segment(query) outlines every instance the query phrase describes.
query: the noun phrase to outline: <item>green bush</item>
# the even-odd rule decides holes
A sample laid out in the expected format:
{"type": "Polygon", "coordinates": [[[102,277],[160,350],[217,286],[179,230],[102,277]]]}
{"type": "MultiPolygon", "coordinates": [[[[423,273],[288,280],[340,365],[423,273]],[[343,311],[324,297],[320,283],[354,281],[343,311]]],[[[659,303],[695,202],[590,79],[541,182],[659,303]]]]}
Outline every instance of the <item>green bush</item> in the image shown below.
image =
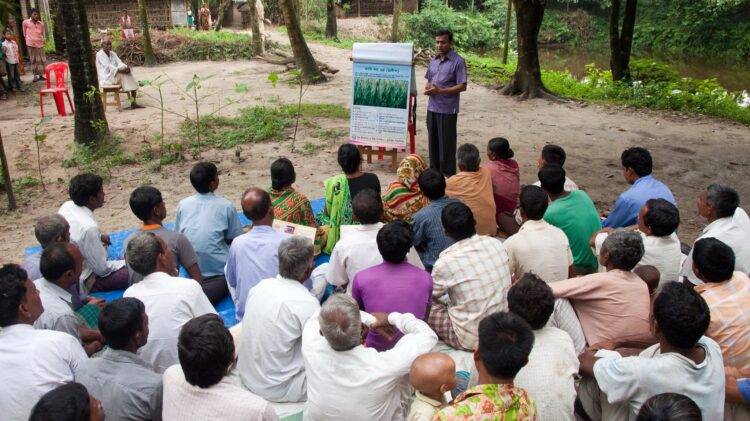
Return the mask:
{"type": "Polygon", "coordinates": [[[680,79],[679,73],[667,65],[656,60],[652,59],[639,59],[630,61],[629,69],[632,80],[639,81],[644,83],[653,82],[674,82],[680,79]]]}
{"type": "MultiPolygon", "coordinates": [[[[275,139],[280,140],[284,138],[283,129],[291,124],[291,117],[287,111],[277,108],[257,106],[241,109],[238,117],[210,116],[201,118],[200,123],[201,136],[204,144],[220,148],[231,148],[244,143],[275,139]]],[[[184,139],[190,144],[197,138],[195,120],[185,120],[181,126],[181,132],[184,139]]]]}
{"type": "Polygon", "coordinates": [[[502,35],[498,32],[496,25],[481,13],[476,11],[456,11],[437,0],[427,0],[424,10],[417,14],[407,14],[403,16],[405,24],[405,38],[422,48],[434,48],[434,34],[441,29],[447,29],[452,31],[454,35],[454,43],[456,47],[464,49],[471,49],[494,48],[500,45],[502,35]]]}

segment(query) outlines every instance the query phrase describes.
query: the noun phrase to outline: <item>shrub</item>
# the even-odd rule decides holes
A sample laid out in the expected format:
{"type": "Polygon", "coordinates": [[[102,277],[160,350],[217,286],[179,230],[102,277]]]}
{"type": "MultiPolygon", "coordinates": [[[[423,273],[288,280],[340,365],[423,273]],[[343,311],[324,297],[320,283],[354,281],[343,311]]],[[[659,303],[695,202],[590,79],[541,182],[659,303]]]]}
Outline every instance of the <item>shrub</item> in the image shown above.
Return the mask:
{"type": "Polygon", "coordinates": [[[441,29],[447,29],[452,31],[454,35],[454,43],[456,47],[464,49],[487,48],[497,47],[502,39],[493,23],[481,13],[474,11],[456,11],[437,0],[427,0],[425,7],[420,13],[404,15],[405,29],[405,35],[407,39],[415,43],[418,47],[427,48],[434,48],[434,34],[441,29]]]}

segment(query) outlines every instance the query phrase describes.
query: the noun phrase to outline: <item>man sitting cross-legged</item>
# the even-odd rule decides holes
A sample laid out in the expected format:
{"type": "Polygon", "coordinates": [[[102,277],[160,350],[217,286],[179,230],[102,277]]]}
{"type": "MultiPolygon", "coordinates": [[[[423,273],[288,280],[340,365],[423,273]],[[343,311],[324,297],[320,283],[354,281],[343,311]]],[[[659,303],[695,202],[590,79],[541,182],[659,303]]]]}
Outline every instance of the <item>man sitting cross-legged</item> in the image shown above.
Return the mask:
{"type": "Polygon", "coordinates": [[[546,325],[554,309],[555,299],[549,286],[535,275],[527,273],[511,288],[508,294],[508,306],[510,312],[523,318],[532,327],[535,340],[528,362],[515,377],[514,384],[528,392],[536,400],[539,420],[574,420],[574,404],[576,397],[575,380],[579,367],[579,363],[572,339],[565,331],[546,325]]]}
{"type": "Polygon", "coordinates": [[[183,324],[194,317],[209,313],[216,314],[215,310],[208,300],[198,283],[193,280],[176,277],[175,267],[170,253],[164,241],[151,232],[142,232],[136,234],[130,241],[126,250],[128,264],[137,272],[144,276],[142,281],[129,287],[124,293],[124,297],[136,297],[144,303],[149,321],[149,332],[148,343],[138,350],[138,355],[151,365],[157,373],[163,373],[166,368],[177,363],[177,337],[183,324]]]}
{"type": "Polygon", "coordinates": [[[420,253],[421,259],[426,271],[431,272],[434,264],[437,260],[440,253],[453,244],[453,240],[446,235],[440,219],[441,213],[444,207],[451,203],[459,202],[458,200],[450,198],[445,195],[446,183],[445,178],[440,170],[429,168],[419,176],[419,186],[421,191],[429,200],[428,205],[417,212],[414,216],[412,226],[414,233],[414,245],[420,253]]]}
{"type": "MultiPolygon", "coordinates": [[[[382,256],[374,250],[377,250],[376,238],[379,231],[383,226],[382,222],[383,208],[382,200],[378,193],[371,189],[364,189],[353,198],[352,204],[354,216],[361,224],[352,232],[346,235],[337,243],[332,252],[328,269],[328,282],[334,286],[346,287],[348,292],[351,292],[352,282],[356,274],[362,270],[379,264],[383,262],[382,256]]],[[[412,247],[407,255],[407,261],[422,270],[423,266],[416,250],[412,247]]]]}
{"type": "Polygon", "coordinates": [[[71,335],[82,343],[87,354],[91,355],[102,349],[103,339],[98,330],[86,328],[82,325],[72,307],[72,297],[69,291],[71,286],[77,284],[82,270],[82,258],[78,247],[70,243],[52,243],[43,251],[40,265],[43,277],[35,281],[35,285],[38,289],[45,310],[33,325],[38,329],[47,329],[60,331],[71,335]]]}
{"type": "Polygon", "coordinates": [[[642,279],[631,271],[640,260],[643,254],[643,243],[640,235],[633,230],[619,229],[608,236],[603,245],[599,258],[600,263],[607,268],[607,272],[596,273],[549,284],[555,297],[568,298],[576,311],[587,341],[589,345],[621,337],[642,336],[648,334],[648,319],[650,302],[648,287],[642,279]]]}
{"type": "Polygon", "coordinates": [[[109,260],[106,246],[110,245],[109,236],[101,233],[98,223],[94,215],[94,211],[104,206],[105,195],[102,178],[94,174],[85,173],[74,176],[70,181],[68,192],[71,200],[67,201],[59,208],[58,213],[66,219],[70,227],[70,241],[78,246],[83,257],[83,270],[81,276],[81,287],[93,292],[125,289],[128,285],[128,271],[124,260],[109,260]]]}
{"type": "Polygon", "coordinates": [[[232,240],[243,233],[241,223],[233,204],[226,199],[215,194],[219,184],[219,176],[217,167],[211,162],[200,162],[193,166],[190,172],[190,181],[197,193],[180,201],[176,210],[175,223],[175,230],[185,235],[192,245],[198,257],[198,262],[203,279],[203,283],[212,285],[218,288],[226,283],[225,274],[225,268],[230,245],[232,240]]]}
{"type": "Polygon", "coordinates": [[[233,337],[217,314],[205,314],[189,321],[182,327],[176,347],[179,357],[179,365],[175,365],[166,370],[163,377],[164,391],[163,421],[206,420],[239,421],[253,420],[258,421],[275,421],[279,419],[275,411],[267,402],[236,384],[228,375],[234,365],[236,357],[233,337]]]}
{"type": "Polygon", "coordinates": [[[735,271],[734,253],[730,247],[716,238],[707,238],[696,241],[693,250],[693,271],[703,283],[694,287],[706,301],[711,313],[711,319],[706,335],[717,342],[721,347],[725,366],[729,366],[742,370],[750,370],[750,322],[750,278],[743,272],[735,271]]]}
{"type": "Polygon", "coordinates": [[[437,337],[427,324],[408,313],[377,313],[373,315],[361,312],[352,298],[344,294],[333,294],[306,324],[303,332],[302,351],[308,384],[305,419],[333,421],[340,420],[386,420],[403,421],[406,412],[402,404],[405,393],[409,388],[407,375],[411,365],[417,357],[430,351],[437,344],[437,337]],[[389,335],[385,330],[397,329],[405,334],[392,350],[381,352],[364,346],[360,343],[368,327],[389,335]]]}
{"type": "Polygon", "coordinates": [[[42,249],[30,255],[25,257],[21,266],[27,273],[29,279],[35,280],[42,277],[39,266],[42,252],[48,245],[54,242],[70,242],[70,227],[66,219],[62,216],[58,214],[52,214],[46,215],[38,219],[34,226],[34,234],[42,249]]]}
{"type": "Polygon", "coordinates": [[[0,406],[3,420],[16,421],[28,420],[31,409],[42,395],[56,387],[72,381],[76,372],[87,357],[78,340],[69,334],[50,330],[34,329],[33,324],[44,311],[38,291],[23,269],[14,264],[6,264],[0,270],[0,340],[0,380],[3,390],[0,394],[0,406]]]}
{"type": "Polygon", "coordinates": [[[496,210],[491,173],[489,169],[480,167],[481,158],[478,148],[472,144],[467,143],[460,146],[457,152],[458,173],[447,180],[446,185],[446,194],[450,197],[461,200],[470,207],[476,221],[476,231],[481,235],[488,235],[493,236],[497,233],[496,210]]]}
{"type": "Polygon", "coordinates": [[[432,271],[433,282],[432,305],[428,321],[431,327],[435,330],[442,341],[454,348],[465,350],[475,350],[477,346],[477,327],[481,319],[489,313],[506,310],[507,306],[506,294],[511,285],[508,256],[501,241],[491,236],[478,235],[475,230],[475,220],[470,208],[462,203],[451,203],[443,209],[441,218],[446,234],[456,242],[441,253],[432,271]]]}
{"type": "MultiPolygon", "coordinates": [[[[410,313],[420,320],[425,320],[431,303],[432,291],[432,280],[429,273],[407,262],[406,257],[412,246],[413,233],[406,222],[398,220],[384,226],[377,234],[377,248],[384,262],[361,271],[354,277],[352,295],[361,309],[367,312],[391,312],[410,313]]],[[[366,345],[382,352],[392,348],[402,336],[399,331],[392,340],[383,337],[374,331],[369,331],[367,338],[366,345]]]]}
{"type": "Polygon", "coordinates": [[[249,293],[247,298],[246,315],[243,324],[238,361],[238,370],[243,383],[250,391],[267,400],[277,402],[299,402],[305,400],[307,384],[303,359],[301,354],[302,334],[305,323],[320,307],[319,302],[303,285],[313,271],[313,244],[306,238],[294,236],[283,240],[278,248],[278,276],[260,281],[249,293]]]}
{"type": "Polygon", "coordinates": [[[511,313],[498,312],[485,317],[479,324],[479,333],[478,348],[474,353],[474,360],[478,374],[478,385],[471,387],[456,397],[452,404],[438,412],[434,419],[438,421],[469,420],[488,420],[529,421],[537,419],[537,411],[535,402],[528,392],[514,385],[514,379],[519,371],[526,365],[534,343],[534,336],[528,324],[520,317],[511,313]]]}
{"type": "MultiPolygon", "coordinates": [[[[177,270],[180,266],[184,267],[191,278],[202,284],[204,291],[213,303],[217,302],[226,295],[227,290],[226,283],[223,279],[203,283],[202,275],[198,263],[198,258],[189,240],[181,233],[166,229],[162,224],[167,215],[166,205],[159,190],[150,186],[143,186],[135,189],[130,195],[129,204],[132,211],[138,219],[144,224],[125,240],[123,249],[127,249],[128,240],[138,232],[152,232],[165,241],[172,255],[177,270]]],[[[131,285],[140,281],[143,277],[132,269],[129,273],[131,285]]]]}
{"type": "Polygon", "coordinates": [[[242,197],[241,205],[245,216],[253,222],[250,231],[234,239],[230,247],[226,267],[226,276],[227,282],[231,289],[236,309],[236,317],[238,321],[243,320],[246,304],[249,294],[262,280],[276,277],[279,273],[279,260],[278,253],[280,244],[287,236],[274,230],[272,226],[274,219],[274,210],[269,193],[255,186],[246,190],[242,197]]]}
{"type": "Polygon", "coordinates": [[[147,343],[149,332],[149,323],[144,304],[136,298],[123,298],[111,302],[104,306],[99,315],[99,328],[108,347],[100,357],[90,359],[81,366],[75,376],[76,381],[84,385],[92,395],[99,399],[109,419],[138,421],[161,420],[162,396],[162,382],[161,375],[155,373],[150,365],[136,355],[137,350],[147,343]]]}
{"type": "Polygon", "coordinates": [[[654,300],[650,328],[658,343],[644,350],[637,356],[622,358],[616,356],[600,358],[596,355],[599,348],[613,349],[634,344],[617,340],[590,348],[580,356],[582,374],[586,377],[579,387],[579,395],[582,405],[589,417],[595,420],[615,421],[633,419],[646,400],[655,395],[663,393],[680,393],[692,399],[700,406],[704,420],[722,420],[724,409],[725,379],[721,351],[716,342],[704,336],[711,317],[708,306],[701,296],[691,288],[680,283],[673,282],[664,286],[654,300]]]}

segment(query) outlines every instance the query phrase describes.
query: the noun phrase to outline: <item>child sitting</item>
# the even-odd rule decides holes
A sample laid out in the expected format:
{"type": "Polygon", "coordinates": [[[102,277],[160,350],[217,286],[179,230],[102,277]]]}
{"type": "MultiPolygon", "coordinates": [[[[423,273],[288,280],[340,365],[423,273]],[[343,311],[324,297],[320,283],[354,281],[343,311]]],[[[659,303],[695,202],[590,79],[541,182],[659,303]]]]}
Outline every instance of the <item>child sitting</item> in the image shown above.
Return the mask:
{"type": "Polygon", "coordinates": [[[410,371],[410,382],[416,390],[416,395],[406,420],[411,421],[430,421],[438,411],[448,404],[444,396],[445,392],[449,392],[456,386],[456,367],[452,358],[446,354],[438,352],[432,352],[422,355],[413,361],[410,371]]]}

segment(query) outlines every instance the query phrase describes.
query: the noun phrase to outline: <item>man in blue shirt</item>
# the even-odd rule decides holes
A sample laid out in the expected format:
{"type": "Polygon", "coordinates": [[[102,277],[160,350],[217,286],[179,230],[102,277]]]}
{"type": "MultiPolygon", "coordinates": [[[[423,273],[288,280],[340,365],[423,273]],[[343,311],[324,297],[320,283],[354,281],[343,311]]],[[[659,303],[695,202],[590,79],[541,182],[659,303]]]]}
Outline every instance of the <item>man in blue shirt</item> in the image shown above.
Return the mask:
{"type": "Polygon", "coordinates": [[[414,246],[418,251],[425,269],[430,272],[440,253],[455,242],[446,235],[441,220],[442,209],[450,203],[460,202],[445,196],[446,182],[442,172],[431,167],[421,174],[418,180],[421,192],[430,200],[429,204],[414,215],[412,227],[414,234],[414,246]]]}
{"type": "Polygon", "coordinates": [[[241,321],[244,315],[245,305],[250,290],[263,280],[276,277],[279,273],[278,249],[281,243],[287,236],[276,231],[272,227],[274,219],[274,210],[270,196],[266,191],[253,186],[243,194],[241,203],[244,215],[254,223],[249,232],[238,237],[232,244],[230,248],[226,266],[226,279],[233,292],[237,320],[241,321]]]}
{"type": "Polygon", "coordinates": [[[193,167],[190,174],[191,183],[198,193],[179,202],[176,213],[175,230],[185,235],[192,245],[198,257],[198,264],[203,278],[203,283],[225,283],[224,276],[224,269],[232,240],[243,233],[240,220],[234,207],[227,199],[213,194],[219,185],[218,168],[211,162],[200,162],[193,167]]]}
{"type": "Polygon", "coordinates": [[[651,155],[645,148],[633,147],[624,151],[621,156],[624,178],[632,186],[620,195],[616,201],[614,209],[610,212],[605,211],[600,214],[607,219],[602,220],[602,226],[614,228],[625,227],[636,225],[640,208],[650,199],[662,198],[677,206],[676,201],[670,189],[663,183],[651,176],[653,164],[651,155]]]}

